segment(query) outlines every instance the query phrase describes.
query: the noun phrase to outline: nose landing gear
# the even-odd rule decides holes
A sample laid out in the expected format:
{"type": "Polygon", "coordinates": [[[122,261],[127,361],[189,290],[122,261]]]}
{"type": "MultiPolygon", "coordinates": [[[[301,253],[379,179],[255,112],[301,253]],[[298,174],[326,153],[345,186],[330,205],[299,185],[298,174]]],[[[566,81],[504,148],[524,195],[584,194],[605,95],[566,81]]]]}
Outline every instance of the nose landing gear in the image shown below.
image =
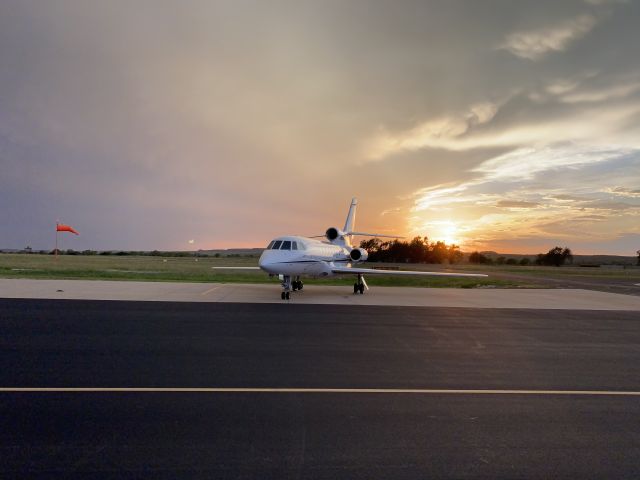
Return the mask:
{"type": "Polygon", "coordinates": [[[281,294],[281,299],[284,300],[289,300],[290,298],[290,290],[292,289],[292,285],[291,276],[287,275],[285,275],[281,277],[282,279],[282,283],[281,283],[283,290],[281,294]]]}
{"type": "Polygon", "coordinates": [[[354,283],[354,294],[364,294],[365,286],[367,284],[365,284],[363,276],[360,274],[358,274],[358,278],[356,283],[354,283]]]}

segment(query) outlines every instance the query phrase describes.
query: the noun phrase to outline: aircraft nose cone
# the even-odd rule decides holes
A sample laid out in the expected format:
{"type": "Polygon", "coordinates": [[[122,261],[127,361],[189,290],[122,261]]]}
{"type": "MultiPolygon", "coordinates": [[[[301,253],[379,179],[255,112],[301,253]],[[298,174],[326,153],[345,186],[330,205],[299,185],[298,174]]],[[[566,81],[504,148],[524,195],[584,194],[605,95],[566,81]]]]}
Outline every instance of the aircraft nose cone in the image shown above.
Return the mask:
{"type": "Polygon", "coordinates": [[[270,255],[266,252],[262,252],[264,253],[260,256],[258,263],[259,267],[265,270],[268,270],[268,266],[269,266],[271,262],[269,262],[267,258],[270,255]]]}

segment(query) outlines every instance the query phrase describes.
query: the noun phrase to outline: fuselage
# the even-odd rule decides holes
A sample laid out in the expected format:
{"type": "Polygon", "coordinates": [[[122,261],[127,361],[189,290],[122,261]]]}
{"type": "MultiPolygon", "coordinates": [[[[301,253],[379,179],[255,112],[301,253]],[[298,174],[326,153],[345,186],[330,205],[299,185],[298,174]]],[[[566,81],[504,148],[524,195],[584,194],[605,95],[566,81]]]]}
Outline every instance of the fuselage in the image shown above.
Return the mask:
{"type": "Polygon", "coordinates": [[[311,238],[296,236],[282,236],[273,240],[263,252],[259,260],[259,267],[270,274],[277,275],[305,276],[320,277],[333,275],[331,267],[335,265],[345,266],[351,264],[350,248],[311,238]]]}

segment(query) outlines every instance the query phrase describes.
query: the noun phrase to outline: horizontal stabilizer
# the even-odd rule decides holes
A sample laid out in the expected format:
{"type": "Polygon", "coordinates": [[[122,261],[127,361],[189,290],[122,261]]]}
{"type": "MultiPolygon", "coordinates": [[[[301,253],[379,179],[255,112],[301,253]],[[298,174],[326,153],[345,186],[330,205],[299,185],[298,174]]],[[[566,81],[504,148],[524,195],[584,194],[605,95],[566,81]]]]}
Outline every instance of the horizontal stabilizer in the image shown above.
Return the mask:
{"type": "Polygon", "coordinates": [[[332,272],[339,274],[367,274],[398,275],[435,276],[458,277],[489,277],[485,274],[455,273],[441,272],[417,271],[406,271],[392,270],[372,269],[364,268],[342,267],[332,267],[332,272]]]}
{"type": "Polygon", "coordinates": [[[355,232],[354,232],[347,232],[347,235],[354,235],[372,237],[394,238],[398,239],[401,238],[405,238],[405,237],[397,235],[378,234],[376,233],[355,232]]]}

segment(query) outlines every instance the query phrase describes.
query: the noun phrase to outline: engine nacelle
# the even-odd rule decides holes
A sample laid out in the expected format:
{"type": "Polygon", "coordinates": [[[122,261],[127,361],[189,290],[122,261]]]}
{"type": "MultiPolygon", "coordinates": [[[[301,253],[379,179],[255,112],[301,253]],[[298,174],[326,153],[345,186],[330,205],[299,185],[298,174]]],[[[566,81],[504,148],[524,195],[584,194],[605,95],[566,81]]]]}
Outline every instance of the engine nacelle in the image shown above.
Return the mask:
{"type": "Polygon", "coordinates": [[[368,257],[368,253],[365,249],[359,248],[355,248],[350,251],[350,256],[351,260],[355,262],[366,261],[368,257]]]}
{"type": "Polygon", "coordinates": [[[328,240],[332,242],[339,238],[339,237],[344,235],[344,233],[340,230],[334,227],[331,227],[326,230],[325,235],[328,240]]]}

